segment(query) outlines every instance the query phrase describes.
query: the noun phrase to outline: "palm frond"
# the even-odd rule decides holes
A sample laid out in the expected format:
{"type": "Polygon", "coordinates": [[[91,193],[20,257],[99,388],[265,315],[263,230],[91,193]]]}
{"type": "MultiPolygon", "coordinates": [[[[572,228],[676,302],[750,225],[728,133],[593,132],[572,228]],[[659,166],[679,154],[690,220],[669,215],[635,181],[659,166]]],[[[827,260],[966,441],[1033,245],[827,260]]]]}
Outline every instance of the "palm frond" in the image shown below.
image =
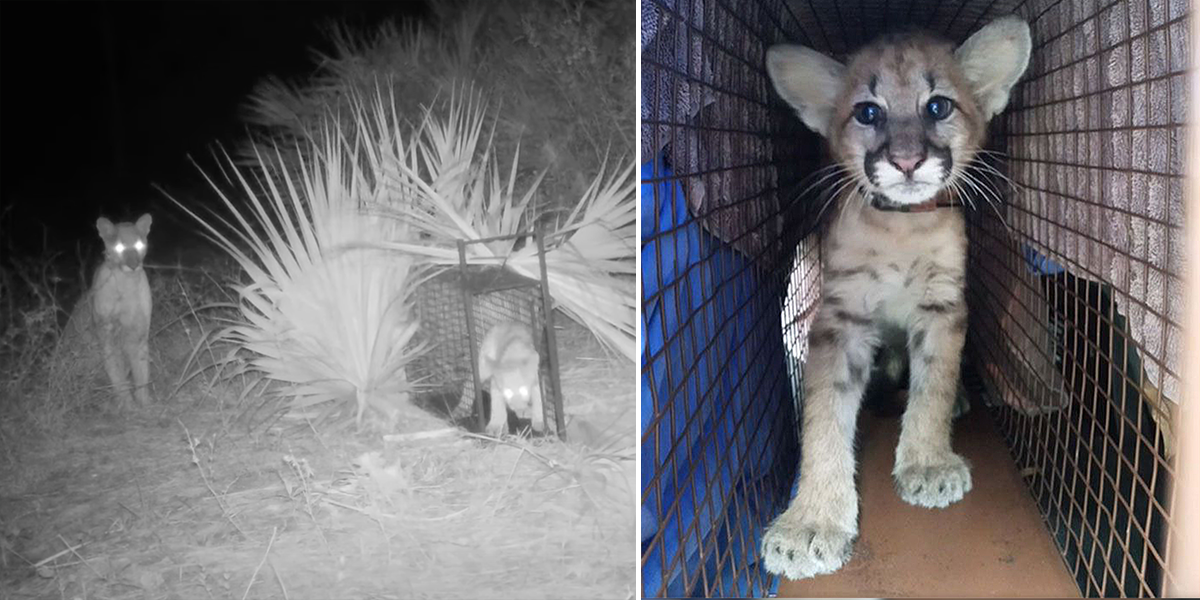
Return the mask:
{"type": "MultiPolygon", "coordinates": [[[[535,220],[529,209],[544,171],[522,194],[516,188],[515,166],[504,178],[489,138],[484,138],[486,107],[478,93],[462,90],[427,112],[407,141],[391,102],[384,102],[382,90],[371,100],[357,103],[354,139],[371,141],[360,144],[374,177],[395,193],[383,196],[376,207],[419,230],[425,237],[419,244],[407,238],[388,241],[383,247],[425,257],[432,265],[447,266],[458,264],[457,241],[519,235],[530,231],[535,220]]],[[[566,219],[547,233],[546,265],[550,292],[564,313],[586,326],[611,349],[633,361],[636,305],[634,287],[636,233],[635,166],[631,160],[627,166],[610,171],[605,163],[566,219]]],[[[535,244],[518,238],[468,246],[467,259],[469,264],[502,265],[530,279],[541,279],[535,244]]]]}
{"type": "Polygon", "coordinates": [[[200,223],[212,241],[238,262],[246,277],[236,288],[241,319],[221,332],[219,337],[243,349],[248,368],[287,385],[281,390],[295,409],[333,400],[357,398],[361,410],[368,397],[402,397],[412,390],[404,367],[425,349],[414,340],[419,324],[413,319],[411,293],[427,272],[414,256],[380,251],[372,243],[408,238],[409,225],[362,210],[388,192],[364,174],[334,135],[326,135],[321,142],[313,141],[294,171],[277,168],[283,158],[258,155],[258,168],[249,172],[226,157],[243,201],[241,209],[217,183],[209,180],[232,220],[211,213],[207,220],[180,203],[181,208],[200,223]]]}

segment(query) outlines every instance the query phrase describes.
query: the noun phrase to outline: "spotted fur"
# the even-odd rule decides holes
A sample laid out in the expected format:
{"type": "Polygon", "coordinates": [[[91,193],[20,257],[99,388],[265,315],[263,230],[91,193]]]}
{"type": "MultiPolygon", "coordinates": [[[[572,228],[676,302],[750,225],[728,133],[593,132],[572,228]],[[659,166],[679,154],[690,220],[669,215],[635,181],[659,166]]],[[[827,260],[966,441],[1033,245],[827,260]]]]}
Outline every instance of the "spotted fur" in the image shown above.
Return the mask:
{"type": "Polygon", "coordinates": [[[951,423],[968,320],[965,296],[966,232],[961,210],[934,204],[978,185],[965,170],[978,153],[988,120],[1004,108],[1010,90],[1027,66],[1031,43],[1027,24],[1012,16],[991,22],[958,47],[923,34],[893,35],[871,43],[842,64],[805,47],[782,45],[769,49],[766,67],[777,91],[807,126],[827,138],[834,163],[824,180],[838,213],[823,241],[823,296],[809,336],[810,351],[803,377],[802,447],[798,495],[763,535],[762,551],[767,570],[795,579],[836,571],[849,559],[857,533],[858,499],[855,487],[854,426],[876,351],[886,330],[899,327],[909,355],[909,393],[893,470],[896,491],[905,502],[937,509],[958,501],[973,487],[968,463],[951,449],[951,423]]]}

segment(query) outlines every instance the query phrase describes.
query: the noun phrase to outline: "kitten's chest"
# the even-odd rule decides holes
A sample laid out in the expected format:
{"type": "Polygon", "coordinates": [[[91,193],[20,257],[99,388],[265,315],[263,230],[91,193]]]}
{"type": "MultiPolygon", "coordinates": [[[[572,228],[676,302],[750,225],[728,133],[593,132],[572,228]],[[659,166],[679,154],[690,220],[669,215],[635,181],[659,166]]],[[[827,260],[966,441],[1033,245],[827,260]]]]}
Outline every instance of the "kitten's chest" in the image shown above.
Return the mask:
{"type": "Polygon", "coordinates": [[[959,213],[916,215],[867,212],[863,215],[853,214],[835,220],[823,247],[824,292],[869,313],[880,314],[889,320],[903,320],[918,303],[959,299],[964,281],[966,239],[963,221],[959,213]]]}
{"type": "Polygon", "coordinates": [[[143,270],[127,271],[104,264],[97,272],[93,283],[92,298],[95,316],[105,322],[116,322],[126,326],[138,325],[147,322],[151,306],[148,280],[143,270]]]}

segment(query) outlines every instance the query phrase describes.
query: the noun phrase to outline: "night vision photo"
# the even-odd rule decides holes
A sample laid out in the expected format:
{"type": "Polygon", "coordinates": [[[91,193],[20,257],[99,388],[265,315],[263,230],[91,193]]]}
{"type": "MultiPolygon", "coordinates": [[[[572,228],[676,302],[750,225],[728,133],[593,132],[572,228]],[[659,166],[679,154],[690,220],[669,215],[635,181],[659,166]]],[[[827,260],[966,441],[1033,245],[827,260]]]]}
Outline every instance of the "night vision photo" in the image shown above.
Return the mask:
{"type": "Polygon", "coordinates": [[[0,219],[0,598],[636,598],[635,277],[636,217],[635,0],[413,1],[385,2],[5,2],[1,8],[4,88],[0,219]]]}

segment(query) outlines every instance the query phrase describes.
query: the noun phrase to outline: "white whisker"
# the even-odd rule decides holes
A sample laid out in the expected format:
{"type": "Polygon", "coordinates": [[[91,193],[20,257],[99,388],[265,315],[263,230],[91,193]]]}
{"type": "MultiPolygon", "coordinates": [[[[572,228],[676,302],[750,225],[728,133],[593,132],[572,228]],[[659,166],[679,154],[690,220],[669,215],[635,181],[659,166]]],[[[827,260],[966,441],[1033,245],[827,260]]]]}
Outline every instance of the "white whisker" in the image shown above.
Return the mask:
{"type": "Polygon", "coordinates": [[[961,180],[973,189],[978,192],[997,216],[1010,236],[1012,234],[1012,230],[1004,217],[997,207],[1001,200],[994,190],[989,189],[976,180],[969,172],[963,170],[961,180]]]}
{"type": "Polygon", "coordinates": [[[835,201],[837,197],[836,190],[837,190],[844,186],[845,182],[849,181],[849,178],[835,180],[829,187],[822,191],[821,195],[817,198],[824,198],[824,201],[817,215],[816,220],[819,222],[823,214],[830,204],[831,202],[835,201]]]}

